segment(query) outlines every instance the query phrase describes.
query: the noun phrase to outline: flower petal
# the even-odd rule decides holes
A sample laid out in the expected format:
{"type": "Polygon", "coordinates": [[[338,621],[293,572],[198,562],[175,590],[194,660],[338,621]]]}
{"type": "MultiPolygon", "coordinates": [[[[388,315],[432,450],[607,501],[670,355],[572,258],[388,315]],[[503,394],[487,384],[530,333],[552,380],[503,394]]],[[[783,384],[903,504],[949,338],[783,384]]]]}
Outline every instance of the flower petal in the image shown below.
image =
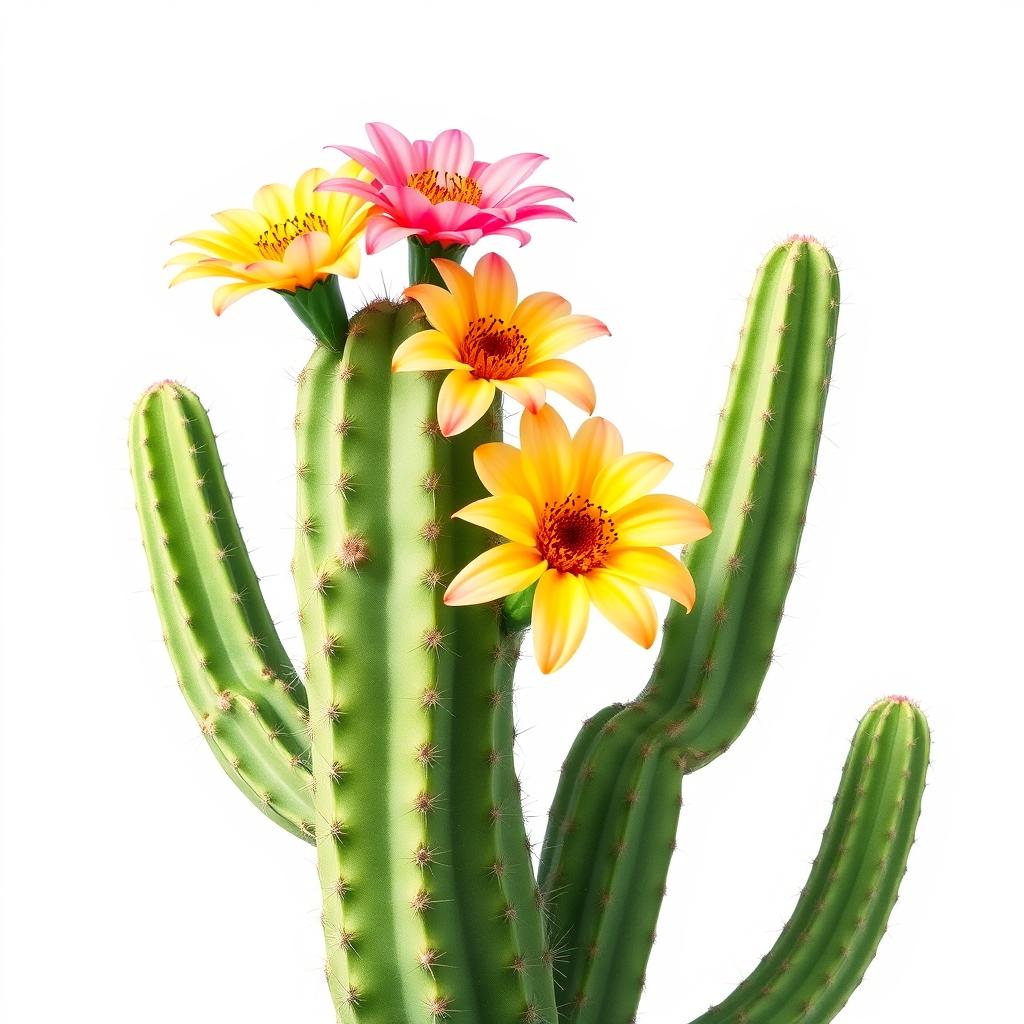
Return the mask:
{"type": "Polygon", "coordinates": [[[703,538],[711,533],[711,525],[705,513],[695,504],[679,497],[659,494],[647,494],[618,509],[614,518],[619,543],[626,546],[647,547],[683,544],[703,538]]]}
{"type": "Polygon", "coordinates": [[[535,593],[532,616],[533,646],[541,673],[548,674],[563,666],[577,650],[583,638],[589,618],[589,600],[587,588],[582,578],[549,568],[540,578],[535,593]]]}
{"type": "Polygon", "coordinates": [[[537,412],[546,403],[546,388],[542,382],[531,377],[519,377],[505,380],[495,380],[494,383],[496,387],[519,403],[531,412],[537,412]]]}
{"type": "Polygon", "coordinates": [[[437,330],[425,330],[411,336],[401,343],[393,355],[392,364],[392,372],[419,371],[464,368],[465,364],[460,362],[457,349],[447,335],[437,330]]]}
{"type": "Polygon", "coordinates": [[[477,474],[486,489],[493,495],[523,495],[527,493],[527,485],[522,466],[522,454],[519,449],[503,442],[489,442],[477,447],[474,452],[474,463],[477,474]]]}
{"type": "Polygon", "coordinates": [[[571,312],[571,305],[561,296],[552,292],[537,292],[523,298],[516,308],[512,316],[512,321],[520,330],[531,345],[548,323],[566,316],[571,312]]]}
{"type": "Polygon", "coordinates": [[[524,473],[528,482],[535,487],[540,502],[547,500],[561,501],[568,495],[572,477],[572,454],[571,441],[567,427],[558,413],[548,404],[535,413],[525,410],[520,420],[520,435],[522,448],[524,473]]]}
{"type": "Polygon", "coordinates": [[[294,276],[300,287],[309,288],[314,284],[321,273],[321,269],[329,260],[332,245],[330,236],[323,232],[315,231],[298,236],[288,245],[283,254],[282,263],[294,276]]]}
{"type": "Polygon", "coordinates": [[[449,437],[466,430],[486,414],[493,400],[495,389],[490,381],[478,379],[465,370],[457,369],[448,374],[441,386],[438,397],[438,421],[443,436],[449,437]]]}
{"type": "Polygon", "coordinates": [[[215,290],[212,301],[214,311],[217,316],[221,315],[223,311],[239,299],[250,293],[270,286],[270,282],[247,283],[237,282],[223,285],[215,290]]]}
{"type": "Polygon", "coordinates": [[[448,336],[455,347],[462,342],[468,330],[468,321],[465,313],[451,292],[436,285],[426,284],[417,284],[406,288],[404,295],[419,302],[431,326],[448,336]]]}
{"type": "Polygon", "coordinates": [[[365,125],[367,134],[375,150],[381,155],[395,181],[405,182],[409,175],[422,168],[416,165],[412,143],[400,132],[385,123],[378,122],[365,125]]]}
{"type": "Polygon", "coordinates": [[[591,494],[594,482],[599,472],[606,466],[620,458],[623,453],[623,441],[620,433],[613,423],[602,417],[590,417],[580,426],[572,440],[573,460],[576,470],[572,490],[576,493],[587,497],[591,494]]]}
{"type": "Polygon", "coordinates": [[[596,404],[596,391],[592,380],[579,366],[566,360],[552,359],[528,367],[529,376],[545,385],[552,390],[560,394],[588,414],[592,413],[596,404]]]}
{"type": "Polygon", "coordinates": [[[481,316],[493,316],[506,322],[510,322],[517,303],[517,282],[508,262],[496,253],[490,253],[479,259],[474,271],[474,279],[478,311],[481,316]]]}
{"type": "Polygon", "coordinates": [[[658,619],[653,601],[638,585],[611,572],[596,570],[584,577],[589,597],[602,615],[622,632],[644,648],[651,648],[657,635],[658,619]]]}
{"type": "Polygon", "coordinates": [[[590,496],[594,502],[613,514],[619,509],[650,491],[662,481],[672,468],[672,463],[663,456],[647,451],[623,455],[600,471],[594,481],[590,496]]]}
{"type": "Polygon", "coordinates": [[[511,542],[488,549],[467,565],[455,578],[448,587],[444,596],[444,604],[457,606],[484,603],[524,589],[529,586],[544,573],[548,565],[534,548],[511,542]]]}
{"type": "Polygon", "coordinates": [[[440,133],[430,145],[427,160],[429,167],[444,174],[445,172],[463,175],[468,175],[474,161],[474,148],[471,138],[463,131],[456,129],[448,129],[440,133]]]}
{"type": "Polygon", "coordinates": [[[513,541],[531,547],[536,545],[537,517],[530,503],[524,498],[517,495],[504,495],[479,499],[453,514],[453,518],[457,518],[489,530],[513,541]]]}
{"type": "Polygon", "coordinates": [[[635,583],[666,594],[690,611],[696,599],[695,584],[686,566],[677,558],[663,549],[653,547],[631,548],[615,546],[611,549],[606,557],[605,564],[606,569],[635,583]]]}
{"type": "Polygon", "coordinates": [[[263,186],[256,193],[254,197],[254,206],[257,212],[267,219],[270,224],[281,224],[295,215],[294,202],[294,190],[283,184],[276,183],[263,186]]]}
{"type": "Polygon", "coordinates": [[[461,309],[467,322],[477,318],[476,294],[473,275],[454,261],[438,258],[432,261],[439,274],[458,305],[461,309]]]}
{"type": "Polygon", "coordinates": [[[605,324],[593,317],[573,314],[558,319],[548,324],[537,337],[531,340],[531,361],[535,363],[547,360],[560,355],[586,341],[598,336],[611,334],[605,324]]]}
{"type": "Polygon", "coordinates": [[[484,199],[489,203],[502,199],[531,175],[547,158],[542,155],[534,153],[521,153],[502,158],[486,166],[478,175],[476,179],[482,191],[484,199]]]}
{"type": "Polygon", "coordinates": [[[421,232],[420,228],[402,226],[398,225],[389,217],[381,215],[373,216],[367,221],[365,239],[367,253],[372,255],[377,253],[397,242],[421,232]]]}

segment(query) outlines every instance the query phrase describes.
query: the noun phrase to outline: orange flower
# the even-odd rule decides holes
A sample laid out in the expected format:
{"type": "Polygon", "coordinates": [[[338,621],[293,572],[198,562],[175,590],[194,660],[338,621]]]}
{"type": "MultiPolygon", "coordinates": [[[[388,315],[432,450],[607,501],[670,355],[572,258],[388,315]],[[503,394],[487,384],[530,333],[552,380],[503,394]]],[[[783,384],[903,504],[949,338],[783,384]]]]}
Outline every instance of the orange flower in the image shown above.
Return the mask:
{"type": "Polygon", "coordinates": [[[531,614],[535,652],[541,671],[548,674],[564,665],[578,649],[587,626],[591,602],[615,626],[646,649],[654,643],[658,624],[654,603],[642,587],[665,593],[690,611],[696,598],[693,578],[680,560],[662,547],[696,541],[712,532],[705,513],[691,502],[669,495],[648,493],[667,476],[672,464],[661,455],[645,452],[624,454],[621,435],[612,423],[600,417],[589,418],[571,438],[563,419],[548,405],[536,413],[524,412],[521,425],[522,450],[501,442],[478,446],[474,457],[478,475],[491,495],[455,512],[455,516],[506,537],[509,541],[481,554],[455,577],[444,595],[446,605],[478,604],[501,598],[538,583],[531,614]]]}
{"type": "Polygon", "coordinates": [[[588,339],[610,333],[603,323],[591,317],[571,314],[570,303],[550,291],[532,294],[518,301],[517,281],[507,261],[495,254],[487,254],[477,264],[473,275],[452,261],[437,258],[433,262],[448,288],[423,283],[406,288],[405,294],[420,303],[431,327],[408,338],[395,352],[392,367],[395,372],[451,369],[439,391],[438,420],[443,435],[452,436],[469,428],[487,412],[497,388],[535,413],[545,404],[548,387],[590,414],[596,401],[593,383],[583,369],[559,356],[588,339]]]}

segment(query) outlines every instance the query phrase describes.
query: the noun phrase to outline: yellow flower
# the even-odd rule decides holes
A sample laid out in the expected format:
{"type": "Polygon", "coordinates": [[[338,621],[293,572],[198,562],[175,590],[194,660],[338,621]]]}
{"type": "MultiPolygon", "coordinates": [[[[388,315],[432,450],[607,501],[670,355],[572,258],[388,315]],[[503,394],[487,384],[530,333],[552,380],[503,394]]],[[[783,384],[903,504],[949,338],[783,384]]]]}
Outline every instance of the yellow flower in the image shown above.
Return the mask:
{"type": "Polygon", "coordinates": [[[438,423],[445,437],[465,431],[486,413],[498,388],[534,413],[544,405],[549,387],[590,414],[596,402],[594,387],[588,375],[573,363],[557,357],[588,339],[609,333],[604,323],[591,317],[571,314],[571,305],[560,296],[549,292],[534,293],[518,301],[517,281],[507,261],[494,253],[482,257],[471,274],[453,261],[438,258],[433,261],[448,289],[424,283],[408,287],[404,294],[420,303],[432,328],[411,336],[395,352],[392,367],[396,372],[451,369],[438,395],[438,423]]]}
{"type": "Polygon", "coordinates": [[[300,288],[308,289],[333,274],[353,278],[359,273],[361,253],[359,243],[371,206],[362,199],[340,193],[314,191],[317,185],[337,175],[367,178],[369,173],[351,160],[333,174],[324,168],[308,169],[292,188],[283,184],[264,185],[254,196],[254,209],[232,209],[213,215],[221,228],[194,232],[175,240],[200,249],[173,256],[167,264],[184,266],[170,284],[203,277],[227,277],[235,280],[216,289],[212,304],[217,315],[236,300],[253,291],[266,288],[293,293],[300,288]]]}
{"type": "Polygon", "coordinates": [[[654,643],[658,623],[655,608],[644,587],[665,593],[690,611],[696,598],[693,578],[680,560],[662,547],[696,541],[712,532],[705,513],[691,502],[669,495],[648,493],[669,473],[671,462],[658,454],[644,452],[624,454],[621,435],[614,425],[599,416],[587,419],[572,438],[562,418],[548,405],[535,414],[524,412],[521,424],[521,450],[501,442],[480,445],[473,454],[478,475],[491,495],[455,512],[455,516],[506,537],[508,541],[481,554],[454,578],[444,596],[446,605],[478,604],[501,598],[538,583],[533,603],[532,624],[535,652],[541,671],[548,674],[564,665],[578,648],[586,629],[591,602],[615,626],[646,649],[654,643]]]}

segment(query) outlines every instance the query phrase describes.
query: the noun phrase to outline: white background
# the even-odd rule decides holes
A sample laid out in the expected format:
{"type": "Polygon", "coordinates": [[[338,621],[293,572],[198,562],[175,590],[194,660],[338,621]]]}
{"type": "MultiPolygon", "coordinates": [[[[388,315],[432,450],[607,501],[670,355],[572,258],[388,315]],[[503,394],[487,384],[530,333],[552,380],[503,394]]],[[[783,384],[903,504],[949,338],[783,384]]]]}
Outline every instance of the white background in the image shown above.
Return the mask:
{"type": "MultiPolygon", "coordinates": [[[[312,850],[264,821],[221,774],[177,692],[152,605],[133,507],[124,436],[133,400],[148,383],[170,375],[196,389],[211,408],[246,536],[291,650],[299,646],[288,568],[292,521],[291,380],[309,352],[304,332],[274,295],[251,296],[216,320],[204,282],[166,290],[168,242],[271,180],[291,181],[333,142],[364,144],[363,121],[382,118],[419,137],[456,125],[471,132],[484,159],[536,148],[552,158],[535,180],[573,191],[578,225],[539,221],[526,249],[498,240],[527,290],[556,289],[615,332],[579,354],[599,385],[600,411],[622,425],[630,447],[662,450],[676,461],[672,489],[694,497],[711,441],[750,277],[766,249],[792,232],[816,233],[837,255],[844,297],[826,432],[800,567],[759,713],[735,749],[688,783],[680,840],[640,1021],[681,1024],[727,993],[771,944],[806,876],[857,717],[875,697],[895,690],[916,696],[934,723],[934,760],[918,842],[888,936],[843,1022],[1012,1019],[1019,971],[1021,891],[1020,767],[1021,387],[1021,9],[1016,3],[760,4],[378,4],[14,2],[3,16],[3,374],[3,1008],[7,1022],[329,1022],[312,850]]],[[[538,839],[561,758],[585,713],[639,689],[653,657],[599,624],[569,668],[548,679],[524,662],[517,694],[528,805],[538,839]]],[[[367,260],[348,298],[402,286],[402,251],[367,260]]]]}

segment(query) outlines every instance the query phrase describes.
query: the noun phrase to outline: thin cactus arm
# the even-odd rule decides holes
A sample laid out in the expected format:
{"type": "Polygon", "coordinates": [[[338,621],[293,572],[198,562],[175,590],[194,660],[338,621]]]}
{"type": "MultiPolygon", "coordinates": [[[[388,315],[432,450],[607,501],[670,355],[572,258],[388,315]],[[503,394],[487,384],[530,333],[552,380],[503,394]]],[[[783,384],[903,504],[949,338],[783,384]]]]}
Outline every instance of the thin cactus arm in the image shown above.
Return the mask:
{"type": "MultiPolygon", "coordinates": [[[[605,916],[620,903],[604,879],[615,878],[616,838],[607,817],[638,815],[644,801],[629,802],[631,793],[646,786],[675,786],[678,797],[679,773],[697,770],[723,752],[746,726],[769,666],[811,490],[830,375],[839,302],[838,278],[832,258],[822,246],[805,238],[793,238],[771,251],[755,277],[718,434],[700,502],[715,528],[710,537],[694,544],[683,556],[695,579],[699,600],[690,615],[675,607],[670,612],[653,678],[637,699],[620,708],[605,708],[579,735],[562,772],[547,829],[540,871],[542,889],[548,892],[554,930],[570,950],[558,983],[564,1021],[574,1024],[606,1024],[607,1000],[590,997],[589,986],[601,984],[602,973],[590,970],[586,962],[602,954],[605,916]],[[657,773],[650,763],[664,764],[657,773]]],[[[647,891],[662,892],[668,859],[655,857],[648,863],[647,891]]],[[[650,908],[634,903],[645,922],[650,908]]],[[[627,1022],[633,1013],[624,1007],[621,1016],[627,1022]]]]}
{"type": "Polygon", "coordinates": [[[304,688],[281,643],[265,603],[235,517],[212,427],[198,396],[179,384],[165,381],[146,390],[132,413],[129,438],[130,460],[145,551],[165,641],[184,696],[216,758],[241,791],[272,820],[294,834],[312,842],[313,810],[304,688]]]}
{"type": "Polygon", "coordinates": [[[930,734],[924,714],[904,697],[879,700],[863,718],[854,737],[822,843],[796,907],[773,948],[734,992],[691,1024],[826,1024],[838,1014],[864,976],[884,934],[904,875],[920,811],[929,759],[930,734]]]}

